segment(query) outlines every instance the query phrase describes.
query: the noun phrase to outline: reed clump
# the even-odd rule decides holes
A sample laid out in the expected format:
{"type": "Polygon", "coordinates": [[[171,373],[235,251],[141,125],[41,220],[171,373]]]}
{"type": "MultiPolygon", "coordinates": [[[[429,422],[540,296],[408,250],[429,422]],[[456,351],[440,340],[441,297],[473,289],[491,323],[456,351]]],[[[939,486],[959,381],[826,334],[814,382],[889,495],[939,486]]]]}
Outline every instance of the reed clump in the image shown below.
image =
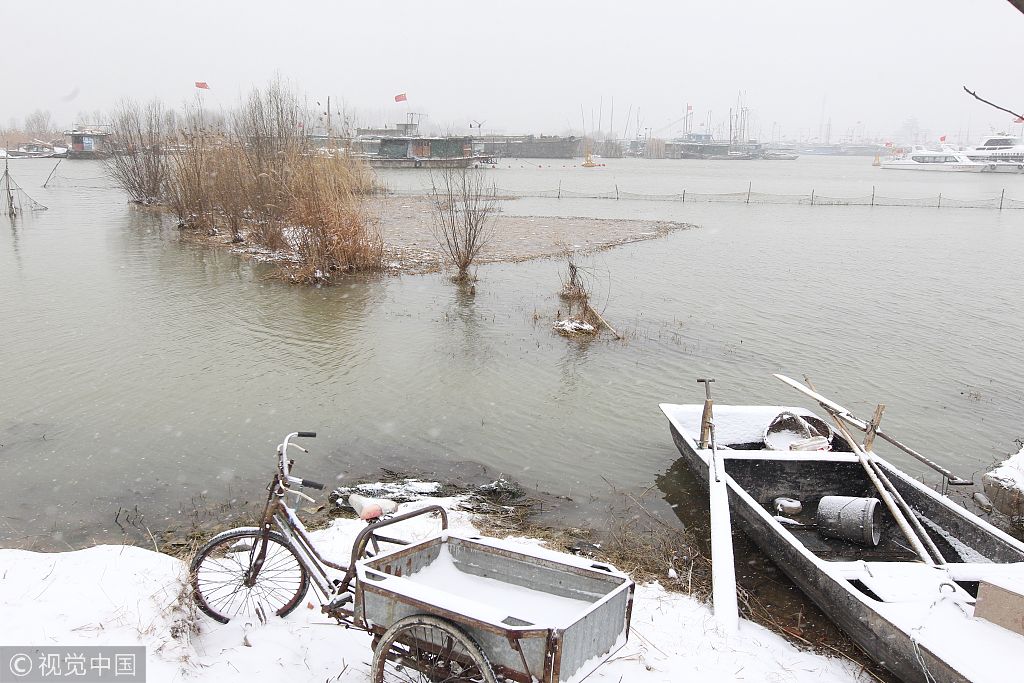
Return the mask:
{"type": "MultiPolygon", "coordinates": [[[[313,149],[306,134],[316,117],[282,81],[276,81],[261,89],[254,89],[232,113],[222,116],[211,115],[198,106],[186,110],[164,134],[161,157],[165,173],[159,193],[152,193],[177,216],[180,228],[211,236],[228,235],[232,243],[241,243],[280,263],[289,280],[311,283],[329,282],[333,274],[382,269],[384,249],[377,223],[364,207],[364,199],[375,191],[374,178],[366,164],[334,146],[327,150],[313,149]]],[[[137,165],[144,156],[134,147],[125,164],[137,165]]],[[[128,183],[118,180],[135,197],[128,183]]]]}

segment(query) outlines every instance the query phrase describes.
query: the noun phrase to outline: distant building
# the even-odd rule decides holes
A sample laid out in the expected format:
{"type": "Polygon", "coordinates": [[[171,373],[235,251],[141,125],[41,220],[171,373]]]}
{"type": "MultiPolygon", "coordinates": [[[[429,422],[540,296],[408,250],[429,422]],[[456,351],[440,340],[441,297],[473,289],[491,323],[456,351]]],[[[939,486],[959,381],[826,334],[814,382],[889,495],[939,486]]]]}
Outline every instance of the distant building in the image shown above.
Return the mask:
{"type": "Polygon", "coordinates": [[[100,159],[109,157],[113,152],[110,140],[111,134],[108,129],[77,127],[64,133],[65,142],[68,149],[67,155],[69,159],[100,159]]]}
{"type": "Polygon", "coordinates": [[[477,147],[485,154],[493,157],[516,158],[543,158],[570,159],[582,156],[583,139],[573,136],[566,137],[558,136],[503,136],[489,135],[476,138],[477,147]]]}
{"type": "Polygon", "coordinates": [[[390,137],[394,136],[401,137],[411,137],[418,136],[419,132],[419,123],[410,121],[405,123],[397,123],[394,128],[385,127],[383,128],[357,128],[357,136],[362,137],[390,137]]]}

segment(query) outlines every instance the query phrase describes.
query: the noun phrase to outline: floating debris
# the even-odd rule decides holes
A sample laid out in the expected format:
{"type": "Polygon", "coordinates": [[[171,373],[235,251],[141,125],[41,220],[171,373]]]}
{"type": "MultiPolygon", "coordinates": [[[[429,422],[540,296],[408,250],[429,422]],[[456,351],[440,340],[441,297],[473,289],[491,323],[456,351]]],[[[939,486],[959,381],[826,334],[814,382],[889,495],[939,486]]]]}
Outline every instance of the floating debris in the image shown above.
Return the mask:
{"type": "Polygon", "coordinates": [[[574,319],[569,319],[559,320],[554,323],[553,328],[556,332],[567,336],[571,336],[583,334],[595,334],[596,328],[592,325],[582,320],[574,319]]]}

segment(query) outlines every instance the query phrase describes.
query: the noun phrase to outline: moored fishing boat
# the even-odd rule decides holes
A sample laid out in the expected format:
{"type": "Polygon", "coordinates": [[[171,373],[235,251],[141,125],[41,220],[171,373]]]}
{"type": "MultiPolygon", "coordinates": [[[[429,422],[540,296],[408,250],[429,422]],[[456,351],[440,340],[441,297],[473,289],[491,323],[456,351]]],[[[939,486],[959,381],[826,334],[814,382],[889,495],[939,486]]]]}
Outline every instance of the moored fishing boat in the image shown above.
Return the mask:
{"type": "MultiPolygon", "coordinates": [[[[878,457],[871,448],[878,422],[862,423],[831,402],[820,404],[836,417],[836,428],[803,407],[714,405],[711,420],[705,420],[705,406],[662,404],[675,444],[689,468],[707,484],[716,452],[722,461],[732,516],[741,529],[827,614],[872,657],[906,682],[1003,681],[1022,659],[1024,634],[1003,625],[992,613],[991,590],[1004,590],[1011,596],[1024,594],[1024,545],[878,457]],[[866,448],[854,441],[845,424],[867,428],[866,448]]],[[[812,396],[818,396],[789,379],[785,380],[812,396]]]]}

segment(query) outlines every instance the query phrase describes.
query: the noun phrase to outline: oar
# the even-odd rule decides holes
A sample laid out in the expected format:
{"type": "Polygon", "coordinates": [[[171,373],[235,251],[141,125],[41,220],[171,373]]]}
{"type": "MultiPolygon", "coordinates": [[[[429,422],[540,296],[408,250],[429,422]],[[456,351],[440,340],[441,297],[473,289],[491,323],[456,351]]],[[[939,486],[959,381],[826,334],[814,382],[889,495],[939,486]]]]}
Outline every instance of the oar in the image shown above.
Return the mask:
{"type": "MultiPolygon", "coordinates": [[[[862,431],[868,431],[871,424],[854,416],[846,408],[834,402],[793,379],[781,374],[773,375],[783,382],[817,401],[825,409],[835,413],[839,418],[862,431]]],[[[969,485],[974,484],[972,480],[962,478],[914,450],[882,431],[876,428],[874,434],[905,452],[944,476],[951,485],[969,485]]]]}
{"type": "MultiPolygon", "coordinates": [[[[724,462],[717,449],[710,388],[711,379],[699,379],[698,383],[705,384],[706,396],[701,428],[702,442],[706,434],[711,447],[711,457],[709,461],[709,506],[711,529],[712,571],[712,597],[715,618],[724,634],[732,634],[737,631],[739,623],[731,520],[724,462]]],[[[706,448],[708,444],[703,442],[700,447],[706,448]]]]}
{"type": "MultiPolygon", "coordinates": [[[[880,482],[884,487],[883,493],[887,493],[903,513],[904,518],[913,530],[913,538],[908,532],[908,528],[903,525],[897,516],[897,522],[915,549],[920,553],[920,548],[926,548],[929,557],[921,557],[929,564],[946,564],[945,559],[925,529],[913,510],[881,468],[874,453],[854,442],[852,436],[835,411],[825,404],[820,404],[831,416],[844,437],[850,442],[858,456],[863,452],[869,475],[873,474],[872,480],[876,483],[880,482]],[[915,538],[920,542],[920,546],[914,542],[915,538]]],[[[884,406],[879,405],[867,433],[869,438],[877,428],[884,406]]],[[[817,391],[810,380],[805,374],[805,381],[810,391],[817,391]]]]}
{"type": "MultiPolygon", "coordinates": [[[[833,419],[841,435],[849,444],[876,491],[921,560],[928,565],[934,565],[935,563],[879,477],[867,455],[850,433],[843,421],[834,403],[822,397],[819,403],[833,419]]],[[[807,387],[781,375],[774,375],[781,380],[817,400],[820,395],[807,387]]]]}

